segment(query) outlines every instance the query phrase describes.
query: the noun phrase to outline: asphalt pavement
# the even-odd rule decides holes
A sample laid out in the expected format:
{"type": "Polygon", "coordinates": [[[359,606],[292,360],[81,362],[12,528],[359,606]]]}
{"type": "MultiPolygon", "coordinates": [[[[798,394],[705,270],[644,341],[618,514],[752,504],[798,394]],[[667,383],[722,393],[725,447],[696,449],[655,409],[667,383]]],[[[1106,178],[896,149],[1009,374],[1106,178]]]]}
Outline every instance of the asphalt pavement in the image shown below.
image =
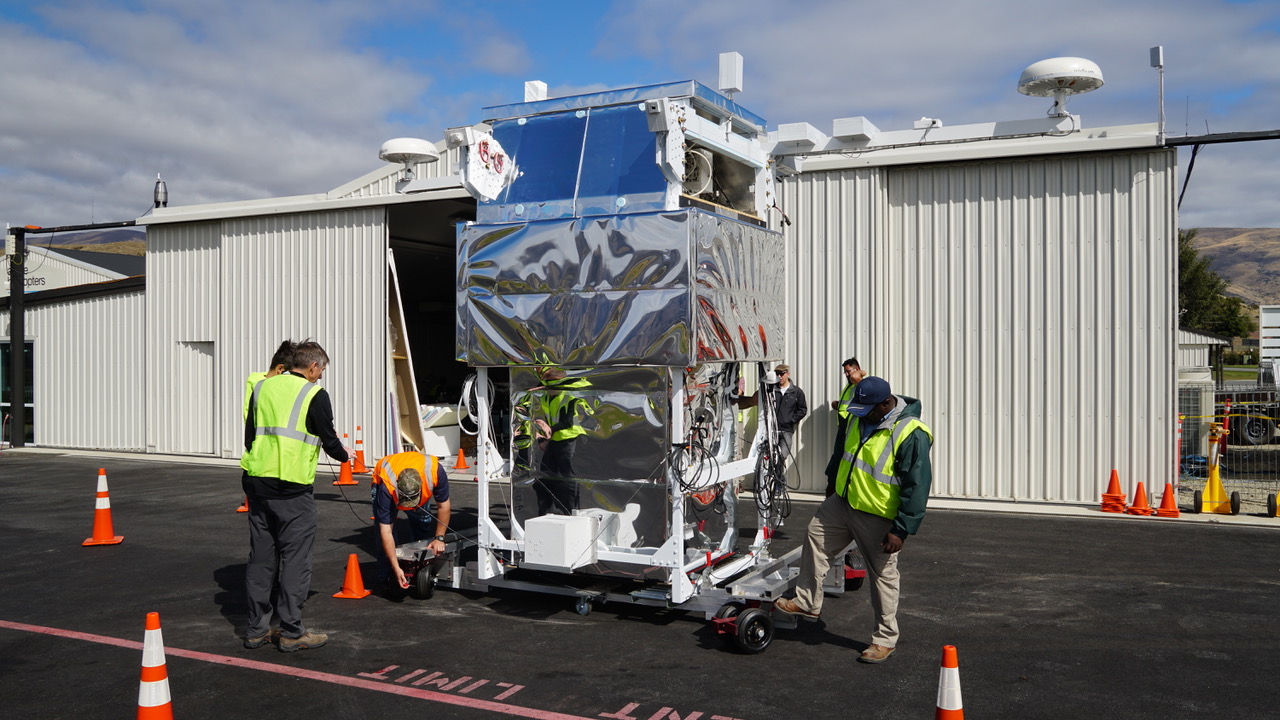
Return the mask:
{"type": "MultiPolygon", "coordinates": [[[[166,460],[9,451],[0,454],[0,689],[6,718],[119,718],[135,713],[145,615],[160,613],[175,716],[190,719],[229,718],[497,717],[680,720],[928,717],[934,712],[942,645],[958,646],[964,709],[971,718],[1264,718],[1280,714],[1280,521],[1239,525],[1091,514],[1063,517],[934,508],[902,553],[901,643],[889,662],[873,666],[853,662],[870,637],[871,616],[866,589],[827,599],[822,620],[779,631],[767,652],[749,656],[726,646],[699,613],[610,603],[582,617],[566,597],[504,590],[485,593],[440,590],[429,600],[372,595],[359,600],[337,599],[349,553],[357,553],[366,584],[374,583],[375,535],[369,519],[367,478],[359,487],[335,488],[327,465],[316,486],[320,523],[306,622],[332,638],[326,647],[289,654],[240,646],[246,618],[242,582],[248,541],[237,467],[166,460]],[[92,528],[99,467],[107,469],[116,546],[82,547],[92,528]]],[[[816,505],[797,501],[777,544],[794,547],[816,505]]],[[[475,518],[475,486],[459,481],[453,491],[459,525],[475,518]]]]}

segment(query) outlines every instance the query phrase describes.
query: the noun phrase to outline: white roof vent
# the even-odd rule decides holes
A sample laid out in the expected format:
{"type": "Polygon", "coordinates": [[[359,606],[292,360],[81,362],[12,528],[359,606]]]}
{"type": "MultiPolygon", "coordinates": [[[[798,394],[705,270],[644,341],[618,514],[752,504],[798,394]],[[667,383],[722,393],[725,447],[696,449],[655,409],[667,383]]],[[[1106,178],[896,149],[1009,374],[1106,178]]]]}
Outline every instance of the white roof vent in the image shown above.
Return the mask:
{"type": "Polygon", "coordinates": [[[1102,72],[1097,64],[1087,59],[1076,57],[1059,57],[1039,61],[1029,66],[1022,72],[1018,85],[1018,92],[1029,96],[1054,97],[1054,103],[1048,112],[1051,117],[1066,117],[1065,105],[1070,96],[1095,90],[1104,84],[1102,72]]]}

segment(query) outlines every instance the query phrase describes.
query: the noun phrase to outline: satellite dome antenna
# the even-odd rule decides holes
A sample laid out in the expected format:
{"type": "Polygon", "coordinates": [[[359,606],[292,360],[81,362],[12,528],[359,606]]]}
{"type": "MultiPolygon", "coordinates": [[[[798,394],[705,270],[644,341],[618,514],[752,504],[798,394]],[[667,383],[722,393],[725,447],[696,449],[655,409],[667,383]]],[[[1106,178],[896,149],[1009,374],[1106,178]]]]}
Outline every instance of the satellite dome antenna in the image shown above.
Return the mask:
{"type": "Polygon", "coordinates": [[[385,142],[380,149],[379,158],[385,162],[402,164],[401,181],[410,181],[416,179],[411,167],[417,163],[430,163],[439,160],[440,155],[434,144],[422,139],[412,138],[394,138],[385,142]]]}
{"type": "Polygon", "coordinates": [[[1022,73],[1018,83],[1018,91],[1024,95],[1054,98],[1054,102],[1047,114],[1051,117],[1064,117],[1068,115],[1065,106],[1070,96],[1095,90],[1104,84],[1102,72],[1097,64],[1087,59],[1076,57],[1058,57],[1039,61],[1028,66],[1022,73]]]}

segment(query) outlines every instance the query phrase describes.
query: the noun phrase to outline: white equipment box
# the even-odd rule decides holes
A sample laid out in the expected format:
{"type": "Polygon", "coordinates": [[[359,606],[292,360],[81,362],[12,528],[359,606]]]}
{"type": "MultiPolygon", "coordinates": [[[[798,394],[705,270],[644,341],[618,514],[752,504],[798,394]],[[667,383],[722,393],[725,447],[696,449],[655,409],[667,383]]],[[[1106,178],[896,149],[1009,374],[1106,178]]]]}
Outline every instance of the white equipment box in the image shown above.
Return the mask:
{"type": "Polygon", "coordinates": [[[597,559],[596,539],[599,533],[600,518],[593,515],[566,516],[562,515],[546,515],[528,520],[525,525],[525,554],[523,566],[533,569],[569,572],[579,567],[596,563],[597,559]]]}

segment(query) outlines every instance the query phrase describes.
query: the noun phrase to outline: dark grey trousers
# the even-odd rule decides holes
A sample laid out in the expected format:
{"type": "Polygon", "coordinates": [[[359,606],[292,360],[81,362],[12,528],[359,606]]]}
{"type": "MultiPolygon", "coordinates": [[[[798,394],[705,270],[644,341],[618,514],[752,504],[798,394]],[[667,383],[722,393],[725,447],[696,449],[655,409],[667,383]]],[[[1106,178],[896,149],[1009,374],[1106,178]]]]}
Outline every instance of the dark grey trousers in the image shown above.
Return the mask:
{"type": "Polygon", "coordinates": [[[317,515],[313,493],[309,493],[282,500],[249,496],[249,514],[250,550],[245,579],[249,611],[249,622],[246,637],[258,637],[269,632],[273,611],[279,615],[282,637],[297,638],[306,633],[302,620],[302,608],[309,591],[314,541],[317,528],[317,515]]]}

